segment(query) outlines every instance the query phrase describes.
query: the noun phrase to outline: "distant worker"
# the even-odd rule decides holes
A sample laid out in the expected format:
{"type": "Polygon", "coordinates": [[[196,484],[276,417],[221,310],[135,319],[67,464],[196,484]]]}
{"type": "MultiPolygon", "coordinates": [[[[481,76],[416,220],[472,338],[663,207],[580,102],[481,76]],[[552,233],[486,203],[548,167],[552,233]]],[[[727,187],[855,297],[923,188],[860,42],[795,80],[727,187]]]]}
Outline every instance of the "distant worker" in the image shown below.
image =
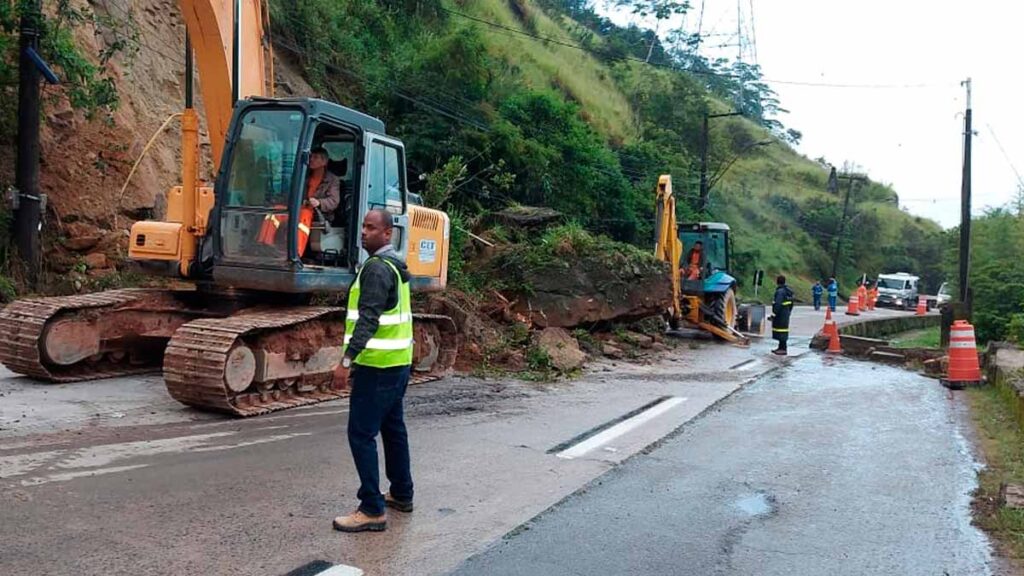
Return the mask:
{"type": "Polygon", "coordinates": [[[702,241],[696,241],[688,254],[687,260],[688,262],[687,273],[686,280],[699,280],[701,277],[701,265],[703,246],[702,241]]]}
{"type": "Polygon", "coordinates": [[[787,355],[787,347],[790,318],[793,306],[793,292],[786,284],[786,279],[785,275],[779,275],[776,280],[777,288],[774,295],[772,311],[772,337],[779,342],[778,347],[772,351],[773,354],[783,356],[787,355]]]}
{"type": "Polygon", "coordinates": [[[816,281],[812,288],[812,293],[813,305],[815,312],[820,310],[822,296],[824,291],[824,287],[822,285],[820,281],[816,281]]]}
{"type": "Polygon", "coordinates": [[[827,284],[828,300],[828,305],[832,312],[836,311],[838,291],[838,285],[836,280],[834,277],[830,277],[827,284]]]}
{"type": "Polygon", "coordinates": [[[328,223],[332,221],[336,210],[340,204],[340,195],[341,183],[339,178],[327,169],[329,161],[329,155],[326,149],[322,147],[317,147],[311,151],[307,181],[306,198],[306,203],[313,208],[318,208],[328,223]]]}
{"type": "Polygon", "coordinates": [[[371,256],[362,266],[349,292],[342,362],[339,368],[339,380],[347,384],[350,369],[352,382],[347,432],[349,443],[361,483],[357,493],[360,504],[355,513],[333,519],[334,528],[345,532],[382,531],[386,528],[385,506],[405,513],[413,510],[413,487],[407,431],[403,414],[403,400],[410,377],[413,349],[413,328],[410,289],[410,273],[399,255],[392,247],[392,216],[384,210],[372,210],[366,214],[362,228],[362,245],[371,256]],[[376,438],[378,433],[382,436],[386,474],[391,486],[387,494],[380,494],[378,455],[376,438]]]}

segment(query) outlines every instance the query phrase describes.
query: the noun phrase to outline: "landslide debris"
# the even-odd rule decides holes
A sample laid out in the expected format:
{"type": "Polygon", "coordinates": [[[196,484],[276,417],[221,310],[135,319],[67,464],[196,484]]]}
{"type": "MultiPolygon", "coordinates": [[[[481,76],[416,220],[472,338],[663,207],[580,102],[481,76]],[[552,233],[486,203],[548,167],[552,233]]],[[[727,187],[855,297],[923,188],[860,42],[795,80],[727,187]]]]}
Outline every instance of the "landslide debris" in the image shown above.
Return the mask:
{"type": "MultiPolygon", "coordinates": [[[[661,342],[664,325],[660,314],[669,307],[671,288],[666,267],[647,253],[635,247],[590,234],[575,225],[551,225],[562,219],[545,214],[542,223],[530,217],[513,226],[511,218],[485,219],[493,227],[474,230],[474,235],[488,239],[488,244],[476,242],[462,247],[466,285],[450,287],[445,293],[422,298],[421,305],[427,312],[451,316],[459,327],[462,338],[456,369],[461,372],[515,372],[545,379],[580,369],[588,358],[634,359],[666,348],[661,342]]],[[[533,214],[529,209],[519,208],[517,214],[533,214]]]]}
{"type": "Polygon", "coordinates": [[[530,323],[539,327],[575,328],[634,322],[664,312],[671,305],[671,285],[667,267],[651,255],[635,247],[591,234],[577,226],[565,225],[552,228],[540,235],[538,240],[522,242],[498,249],[489,265],[490,274],[500,280],[502,294],[514,303],[511,310],[528,318],[530,323]]]}

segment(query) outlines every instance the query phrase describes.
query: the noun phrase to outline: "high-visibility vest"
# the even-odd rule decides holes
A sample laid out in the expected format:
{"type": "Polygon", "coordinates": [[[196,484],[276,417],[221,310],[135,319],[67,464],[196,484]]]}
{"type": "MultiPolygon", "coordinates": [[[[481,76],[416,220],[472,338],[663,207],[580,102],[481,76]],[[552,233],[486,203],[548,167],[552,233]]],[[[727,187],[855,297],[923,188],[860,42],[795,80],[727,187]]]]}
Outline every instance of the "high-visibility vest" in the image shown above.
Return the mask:
{"type": "MultiPolygon", "coordinates": [[[[257,235],[257,242],[267,245],[273,245],[275,241],[277,230],[288,221],[288,214],[268,214],[265,217],[260,230],[257,235]]],[[[300,212],[300,216],[298,228],[298,253],[300,257],[303,256],[309,240],[310,230],[314,217],[313,209],[308,207],[303,207],[300,212]]]]}
{"type": "MultiPolygon", "coordinates": [[[[386,259],[377,258],[388,266],[396,275],[399,299],[397,305],[381,315],[377,331],[368,342],[364,350],[353,360],[354,364],[377,368],[387,368],[411,365],[413,356],[413,330],[410,286],[408,281],[404,281],[397,267],[386,259]]],[[[360,283],[362,272],[365,268],[365,263],[349,291],[343,354],[353,335],[359,316],[358,306],[360,293],[360,283]]]]}

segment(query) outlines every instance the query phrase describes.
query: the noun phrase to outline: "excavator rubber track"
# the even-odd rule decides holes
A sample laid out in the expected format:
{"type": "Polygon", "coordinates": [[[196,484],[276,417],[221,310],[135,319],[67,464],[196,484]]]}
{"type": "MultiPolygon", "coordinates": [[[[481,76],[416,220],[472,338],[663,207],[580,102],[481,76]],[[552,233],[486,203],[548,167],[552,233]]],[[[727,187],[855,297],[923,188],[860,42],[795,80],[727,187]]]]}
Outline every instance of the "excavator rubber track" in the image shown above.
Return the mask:
{"type": "MultiPolygon", "coordinates": [[[[336,388],[333,383],[333,373],[341,358],[340,344],[343,338],[345,312],[343,308],[318,307],[246,309],[225,319],[204,319],[193,321],[179,328],[169,343],[164,356],[165,382],[170,395],[180,402],[197,408],[246,417],[337,399],[349,395],[349,390],[336,388]]],[[[437,350],[420,356],[422,370],[414,374],[413,383],[420,383],[438,379],[449,373],[454,364],[457,342],[454,322],[446,316],[414,315],[414,325],[417,336],[425,335],[430,341],[416,347],[436,346],[437,350]]]]}
{"type": "Polygon", "coordinates": [[[153,372],[159,365],[135,365],[124,360],[114,361],[109,356],[62,366],[48,360],[43,351],[47,330],[53,326],[54,321],[80,314],[100,315],[113,310],[141,302],[147,298],[162,295],[162,291],[139,289],[123,289],[83,295],[26,299],[13,302],[0,312],[0,362],[13,372],[48,382],[63,383],[114,377],[153,372]]]}

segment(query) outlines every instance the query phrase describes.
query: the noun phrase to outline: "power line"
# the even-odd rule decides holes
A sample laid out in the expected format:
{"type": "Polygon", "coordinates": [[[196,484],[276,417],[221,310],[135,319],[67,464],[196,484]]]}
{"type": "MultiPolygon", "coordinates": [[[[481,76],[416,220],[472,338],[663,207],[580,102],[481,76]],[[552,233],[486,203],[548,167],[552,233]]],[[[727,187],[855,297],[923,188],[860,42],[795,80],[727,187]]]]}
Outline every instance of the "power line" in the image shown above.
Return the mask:
{"type": "Polygon", "coordinates": [[[990,124],[986,123],[986,126],[1011,169],[1014,173],[1018,181],[1018,185],[1024,188],[1024,183],[1019,172],[1008,155],[990,124]]]}

